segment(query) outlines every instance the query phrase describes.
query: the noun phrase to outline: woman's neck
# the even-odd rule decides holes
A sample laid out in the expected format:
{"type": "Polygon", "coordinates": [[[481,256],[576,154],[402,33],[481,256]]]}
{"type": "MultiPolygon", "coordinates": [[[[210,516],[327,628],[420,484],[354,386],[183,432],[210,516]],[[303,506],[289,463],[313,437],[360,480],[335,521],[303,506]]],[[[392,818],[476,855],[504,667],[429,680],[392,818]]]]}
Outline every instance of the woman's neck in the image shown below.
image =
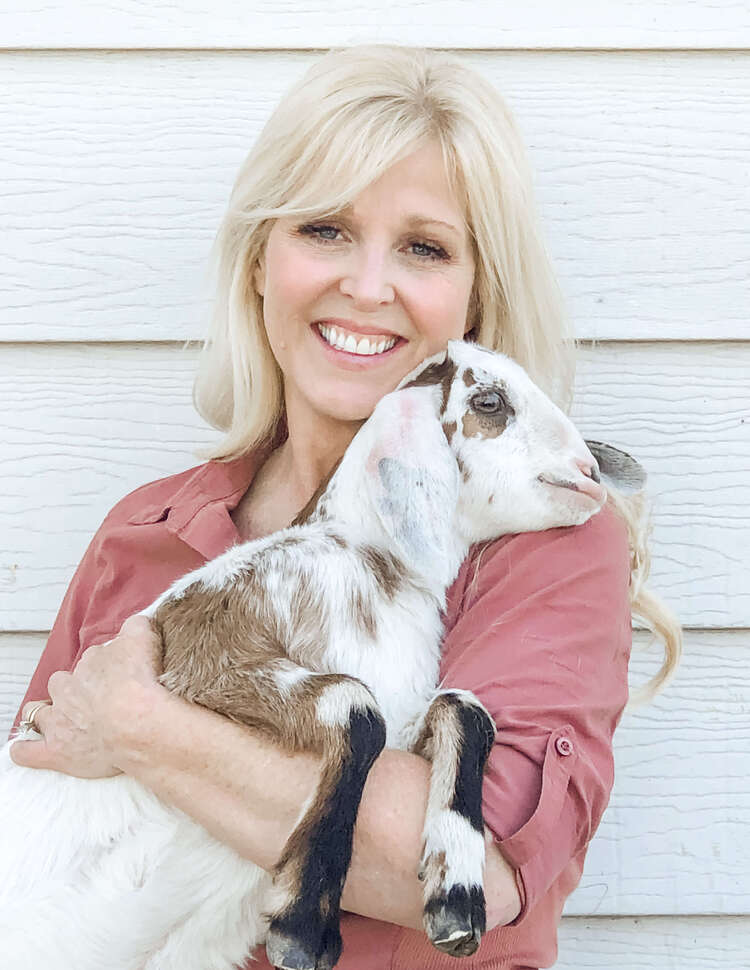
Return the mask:
{"type": "Polygon", "coordinates": [[[290,491],[300,502],[300,507],[304,506],[323,481],[327,478],[336,464],[341,458],[363,422],[345,422],[328,418],[324,415],[310,413],[309,409],[293,407],[288,401],[286,415],[288,436],[268,460],[273,462],[273,477],[278,481],[283,481],[290,491]]]}
{"type": "Polygon", "coordinates": [[[231,515],[242,541],[257,538],[286,527],[306,505],[343,455],[362,422],[347,423],[320,419],[292,406],[285,415],[288,436],[267,458],[256,474],[251,485],[231,515]]]}

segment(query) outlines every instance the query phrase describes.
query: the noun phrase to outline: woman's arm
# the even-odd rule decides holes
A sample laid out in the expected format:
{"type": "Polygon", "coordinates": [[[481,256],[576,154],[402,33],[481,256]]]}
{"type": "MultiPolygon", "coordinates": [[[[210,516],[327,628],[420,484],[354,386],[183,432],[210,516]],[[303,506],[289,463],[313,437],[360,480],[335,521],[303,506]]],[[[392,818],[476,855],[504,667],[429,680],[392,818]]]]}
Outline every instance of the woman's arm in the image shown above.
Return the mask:
{"type": "MultiPolygon", "coordinates": [[[[54,705],[41,710],[36,719],[46,739],[42,742],[19,742],[11,748],[14,761],[34,767],[47,767],[89,777],[124,771],[203,825],[215,837],[265,869],[272,868],[319,778],[319,759],[308,754],[286,755],[268,740],[223,717],[178,698],[159,685],[155,675],[155,639],[145,618],[132,616],[110,644],[88,648],[72,675],[61,671],[50,678],[49,691],[54,705]]],[[[416,928],[422,928],[422,887],[416,877],[420,856],[430,765],[417,755],[388,749],[375,762],[364,790],[355,835],[353,857],[342,900],[343,908],[366,916],[416,928]]],[[[521,909],[514,871],[489,839],[485,880],[488,908],[488,928],[512,921],[521,909]]]]}

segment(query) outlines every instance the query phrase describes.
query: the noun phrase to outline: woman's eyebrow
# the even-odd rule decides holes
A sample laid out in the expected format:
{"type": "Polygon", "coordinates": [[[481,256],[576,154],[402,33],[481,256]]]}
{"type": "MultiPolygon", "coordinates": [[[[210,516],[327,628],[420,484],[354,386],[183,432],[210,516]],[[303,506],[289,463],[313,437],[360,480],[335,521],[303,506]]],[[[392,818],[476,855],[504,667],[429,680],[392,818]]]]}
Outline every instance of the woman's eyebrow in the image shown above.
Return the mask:
{"type": "Polygon", "coordinates": [[[446,222],[432,217],[414,214],[407,217],[406,221],[409,226],[420,227],[427,225],[436,225],[448,230],[460,236],[462,235],[461,230],[452,224],[446,222]]]}

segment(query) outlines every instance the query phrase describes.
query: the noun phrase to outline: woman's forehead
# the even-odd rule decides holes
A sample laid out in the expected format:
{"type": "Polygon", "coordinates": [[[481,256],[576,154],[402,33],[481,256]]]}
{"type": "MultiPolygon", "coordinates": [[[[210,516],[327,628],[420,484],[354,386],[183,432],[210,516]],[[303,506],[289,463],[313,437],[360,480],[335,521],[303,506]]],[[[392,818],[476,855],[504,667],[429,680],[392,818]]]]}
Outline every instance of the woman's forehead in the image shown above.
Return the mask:
{"type": "MultiPolygon", "coordinates": [[[[463,237],[468,229],[464,193],[456,183],[462,181],[450,176],[440,145],[431,139],[394,161],[368,183],[363,183],[356,166],[342,177],[340,171],[326,180],[326,198],[321,198],[318,205],[307,196],[304,217],[317,218],[336,215],[342,217],[356,219],[371,210],[380,211],[387,207],[389,212],[397,211],[400,219],[414,229],[425,229],[430,222],[443,231],[463,237]]],[[[312,179],[319,186],[322,172],[318,171],[312,179]]]]}

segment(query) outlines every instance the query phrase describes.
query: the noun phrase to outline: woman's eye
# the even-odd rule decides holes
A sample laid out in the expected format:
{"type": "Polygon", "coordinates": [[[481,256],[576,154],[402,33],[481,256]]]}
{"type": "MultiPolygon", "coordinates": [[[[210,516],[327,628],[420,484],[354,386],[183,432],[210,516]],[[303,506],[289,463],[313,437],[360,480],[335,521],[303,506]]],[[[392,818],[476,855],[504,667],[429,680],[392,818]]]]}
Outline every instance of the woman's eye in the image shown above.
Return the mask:
{"type": "Polygon", "coordinates": [[[337,227],[325,224],[309,224],[301,226],[298,230],[300,234],[317,238],[326,241],[335,241],[336,237],[340,231],[337,227]]]}
{"type": "Polygon", "coordinates": [[[441,247],[424,242],[415,241],[410,244],[411,248],[418,257],[437,260],[445,260],[449,258],[447,252],[441,247]]]}

